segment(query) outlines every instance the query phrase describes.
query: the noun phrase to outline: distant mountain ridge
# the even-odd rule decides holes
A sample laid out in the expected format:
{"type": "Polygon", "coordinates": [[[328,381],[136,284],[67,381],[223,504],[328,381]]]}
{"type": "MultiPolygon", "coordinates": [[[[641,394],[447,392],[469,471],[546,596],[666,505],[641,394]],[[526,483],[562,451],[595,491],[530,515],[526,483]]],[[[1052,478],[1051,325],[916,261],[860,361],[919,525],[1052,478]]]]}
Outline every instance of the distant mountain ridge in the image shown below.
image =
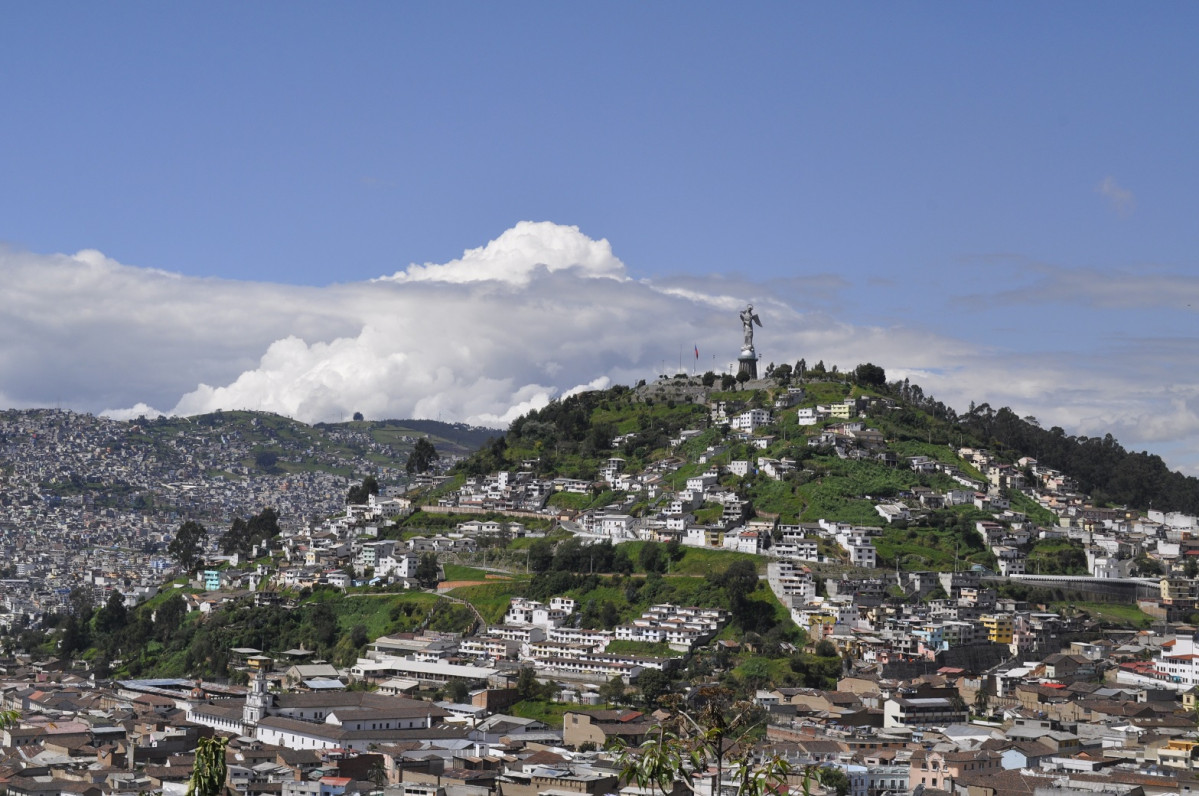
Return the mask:
{"type": "Polygon", "coordinates": [[[124,421],[59,409],[0,410],[0,466],[8,455],[46,459],[44,486],[54,493],[72,493],[87,485],[93,491],[116,485],[126,491],[132,488],[128,480],[142,484],[170,479],[166,472],[181,473],[181,467],[202,462],[202,467],[188,476],[219,475],[223,478],[250,475],[268,476],[315,470],[349,478],[382,467],[402,472],[416,440],[427,437],[441,457],[456,458],[472,453],[497,432],[464,424],[415,419],[409,420],[353,421],[309,425],[278,414],[243,410],[215,412],[187,417],[140,418],[124,421]],[[131,462],[122,475],[104,470],[99,464],[112,455],[131,462]],[[142,472],[137,468],[156,467],[161,473],[142,472]]]}
{"type": "Polygon", "coordinates": [[[360,421],[410,429],[414,431],[450,441],[459,447],[471,451],[479,449],[491,439],[502,434],[504,430],[486,427],[474,426],[464,423],[449,423],[437,420],[421,419],[388,419],[377,421],[360,421]]]}
{"type": "MultiPolygon", "coordinates": [[[[618,454],[641,466],[668,452],[670,437],[689,426],[707,427],[708,401],[723,400],[768,405],[771,397],[788,385],[805,387],[811,399],[840,400],[849,394],[880,397],[895,404],[883,423],[887,438],[903,443],[929,442],[991,449],[1010,462],[1028,456],[1069,476],[1098,503],[1199,514],[1199,478],[1172,471],[1158,455],[1125,450],[1110,434],[1100,437],[1074,436],[1057,427],[1046,429],[1006,407],[996,410],[984,403],[960,414],[907,381],[886,383],[880,367],[867,365],[853,371],[821,373],[806,380],[768,377],[724,393],[714,386],[701,387],[701,379],[680,376],[633,388],[622,386],[570,396],[515,419],[506,430],[426,419],[386,419],[307,424],[277,414],[251,411],[220,411],[199,416],[116,421],[96,417],[96,424],[110,428],[140,429],[154,437],[198,426],[215,431],[226,428],[244,433],[254,447],[282,452],[289,446],[313,443],[314,435],[333,434],[317,445],[336,448],[344,468],[358,455],[378,464],[403,465],[413,437],[427,436],[442,456],[468,457],[463,469],[472,474],[521,467],[536,459],[541,473],[592,479],[602,459],[618,454]],[[624,437],[616,449],[611,446],[615,437],[624,437]]],[[[43,413],[64,410],[4,410],[0,415],[11,417],[20,412],[43,413]]]]}

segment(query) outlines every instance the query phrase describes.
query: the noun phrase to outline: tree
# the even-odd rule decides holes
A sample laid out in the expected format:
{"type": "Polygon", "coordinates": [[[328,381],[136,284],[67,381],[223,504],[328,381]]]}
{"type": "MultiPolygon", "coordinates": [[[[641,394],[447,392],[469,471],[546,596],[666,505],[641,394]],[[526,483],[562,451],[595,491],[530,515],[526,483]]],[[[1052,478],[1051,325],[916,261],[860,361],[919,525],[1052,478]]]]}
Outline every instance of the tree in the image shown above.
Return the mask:
{"type": "Polygon", "coordinates": [[[730,604],[734,607],[743,602],[758,588],[760,582],[755,565],[746,559],[739,559],[728,566],[724,572],[711,574],[708,578],[710,582],[724,590],[729,598],[730,604]]]}
{"type": "Polygon", "coordinates": [[[190,574],[198,570],[204,559],[203,553],[208,534],[204,526],[194,521],[188,520],[181,525],[168,547],[168,553],[184,571],[190,574]]]}
{"type": "Polygon", "coordinates": [[[210,737],[197,740],[192,776],[189,780],[186,796],[219,796],[225,792],[227,770],[225,756],[225,749],[229,739],[222,737],[210,737]]]}
{"type": "Polygon", "coordinates": [[[721,389],[724,391],[728,391],[734,388],[737,383],[737,378],[727,373],[721,375],[720,382],[721,380],[721,389]]]}
{"type": "Polygon", "coordinates": [[[521,667],[516,686],[517,694],[521,700],[537,700],[545,697],[546,688],[542,684],[538,682],[534,668],[530,666],[521,667]]]}
{"type": "Polygon", "coordinates": [[[640,550],[638,558],[642,568],[646,572],[666,572],[667,564],[668,559],[663,550],[661,545],[655,542],[650,541],[645,543],[640,550]]]}
{"type": "Polygon", "coordinates": [[[819,767],[812,773],[824,788],[833,790],[837,796],[846,796],[850,789],[850,782],[848,776],[844,770],[835,766],[827,765],[819,767]]]}
{"type": "Polygon", "coordinates": [[[67,606],[71,615],[79,618],[81,622],[88,623],[95,609],[91,589],[80,586],[76,586],[68,593],[67,606]]]}
{"type": "Polygon", "coordinates": [[[179,593],[172,593],[158,607],[154,614],[153,634],[156,639],[162,642],[168,642],[181,626],[187,613],[187,607],[184,599],[179,593]]]}
{"type": "Polygon", "coordinates": [[[410,474],[427,472],[439,458],[434,446],[427,438],[420,438],[416,443],[406,463],[406,471],[410,474]]]}
{"type": "Polygon", "coordinates": [[[275,472],[278,459],[278,455],[274,451],[264,450],[255,455],[255,463],[258,468],[267,472],[275,472]]]}
{"type": "MultiPolygon", "coordinates": [[[[1158,576],[1164,574],[1164,568],[1161,562],[1155,560],[1148,557],[1145,553],[1142,553],[1134,559],[1134,568],[1140,576],[1158,576]]],[[[1048,574],[1057,574],[1055,571],[1048,574]]]]}
{"type": "Polygon", "coordinates": [[[819,657],[830,657],[837,656],[837,647],[833,642],[827,639],[823,639],[815,645],[815,654],[819,657]]]}
{"type": "Polygon", "coordinates": [[[61,657],[69,659],[76,653],[87,649],[90,644],[86,623],[74,615],[69,615],[66,619],[58,644],[58,650],[61,657]]]}
{"type": "Polygon", "coordinates": [[[618,704],[622,702],[624,698],[626,690],[624,682],[619,675],[614,675],[609,681],[601,685],[598,692],[600,699],[607,704],[618,704]]]}
{"type": "Polygon", "coordinates": [[[345,501],[349,504],[364,504],[369,502],[370,495],[377,495],[379,492],[379,485],[377,479],[372,475],[366,476],[361,484],[350,488],[345,501]]]}
{"type": "Polygon", "coordinates": [[[709,370],[703,374],[701,381],[704,387],[710,388],[716,383],[717,377],[715,373],[709,370]]]}
{"type": "Polygon", "coordinates": [[[647,711],[651,711],[657,708],[662,697],[671,691],[671,677],[660,669],[644,668],[637,678],[636,683],[640,691],[641,699],[647,711]]]}
{"type": "Polygon", "coordinates": [[[235,518],[229,530],[221,537],[220,546],[223,553],[228,554],[239,553],[247,556],[256,547],[264,544],[279,535],[278,515],[275,509],[269,507],[247,519],[235,518]]]}
{"type": "Polygon", "coordinates": [[[989,695],[983,688],[979,688],[973,701],[973,710],[976,715],[981,716],[985,716],[989,715],[989,703],[990,699],[989,695]]]}
{"type": "Polygon", "coordinates": [[[634,565],[625,546],[620,546],[615,549],[612,564],[612,571],[621,574],[631,574],[634,570],[634,565]]]}
{"type": "Polygon", "coordinates": [[[337,617],[330,605],[324,602],[314,602],[309,605],[307,615],[307,633],[308,639],[313,645],[326,648],[332,646],[338,638],[338,624],[337,617]]]}
{"type": "Polygon", "coordinates": [[[538,573],[546,572],[552,567],[554,560],[554,551],[552,543],[544,539],[537,539],[528,547],[527,558],[528,566],[531,572],[538,573]]]}
{"type": "Polygon", "coordinates": [[[95,614],[95,629],[98,633],[108,636],[119,632],[124,629],[128,621],[128,612],[124,602],[124,597],[120,592],[113,590],[110,595],[104,607],[95,614]]]}
{"type": "Polygon", "coordinates": [[[693,793],[699,793],[705,784],[701,779],[714,770],[716,782],[725,782],[724,773],[726,769],[732,774],[733,790],[736,796],[757,796],[785,790],[791,767],[778,755],[759,760],[754,753],[754,741],[760,730],[763,713],[761,707],[749,702],[730,703],[728,689],[708,687],[699,689],[700,708],[691,712],[680,709],[678,696],[670,698],[673,714],[654,728],[646,741],[635,749],[621,749],[617,758],[622,780],[654,793],[674,793],[678,783],[693,793]]]}
{"type": "Polygon", "coordinates": [[[749,373],[745,370],[740,370],[736,376],[736,380],[739,384],[743,386],[750,378],[749,373]]]}
{"type": "Polygon", "coordinates": [[[673,538],[665,544],[665,550],[668,558],[673,562],[680,562],[686,553],[681,543],[677,538],[673,538]]]}
{"type": "Polygon", "coordinates": [[[784,386],[791,382],[793,371],[793,367],[789,364],[785,363],[775,368],[771,375],[779,385],[784,386]]]}
{"type": "Polygon", "coordinates": [[[447,684],[446,691],[447,698],[452,702],[460,704],[465,703],[469,696],[470,690],[468,685],[465,680],[459,679],[454,679],[447,684]]]}
{"type": "Polygon", "coordinates": [[[886,385],[886,377],[884,369],[871,363],[865,363],[857,366],[854,373],[854,379],[858,384],[873,387],[882,387],[886,385]]]}
{"type": "Polygon", "coordinates": [[[385,792],[385,787],[388,782],[388,776],[387,771],[381,756],[376,755],[368,770],[368,779],[374,786],[372,794],[381,794],[385,792]]]}
{"type": "Polygon", "coordinates": [[[426,552],[420,556],[414,579],[424,588],[433,588],[437,585],[440,574],[440,569],[436,554],[430,552],[426,552]]]}
{"type": "Polygon", "coordinates": [[[364,420],[364,416],[361,411],[354,412],[352,417],[353,421],[360,422],[364,420]]]}

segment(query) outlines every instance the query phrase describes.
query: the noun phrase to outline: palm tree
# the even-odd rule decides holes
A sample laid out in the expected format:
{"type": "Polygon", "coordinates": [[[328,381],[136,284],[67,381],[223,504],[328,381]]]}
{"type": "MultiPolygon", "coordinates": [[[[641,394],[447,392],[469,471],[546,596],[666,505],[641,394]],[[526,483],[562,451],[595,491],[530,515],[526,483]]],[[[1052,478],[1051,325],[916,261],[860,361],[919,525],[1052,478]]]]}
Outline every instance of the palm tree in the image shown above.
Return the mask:
{"type": "Polygon", "coordinates": [[[226,770],[225,751],[228,738],[200,738],[197,744],[192,776],[190,778],[186,796],[219,796],[224,792],[227,769],[226,770]]]}
{"type": "Polygon", "coordinates": [[[681,708],[677,694],[670,701],[675,713],[656,727],[655,734],[638,747],[621,749],[617,758],[622,780],[664,795],[671,792],[677,781],[694,794],[701,788],[697,779],[713,768],[716,792],[720,790],[726,768],[733,777],[736,796],[761,796],[784,787],[792,767],[777,754],[760,762],[753,761],[751,733],[760,726],[761,707],[748,702],[729,703],[729,691],[722,688],[706,688],[699,692],[707,700],[694,716],[681,708]]]}

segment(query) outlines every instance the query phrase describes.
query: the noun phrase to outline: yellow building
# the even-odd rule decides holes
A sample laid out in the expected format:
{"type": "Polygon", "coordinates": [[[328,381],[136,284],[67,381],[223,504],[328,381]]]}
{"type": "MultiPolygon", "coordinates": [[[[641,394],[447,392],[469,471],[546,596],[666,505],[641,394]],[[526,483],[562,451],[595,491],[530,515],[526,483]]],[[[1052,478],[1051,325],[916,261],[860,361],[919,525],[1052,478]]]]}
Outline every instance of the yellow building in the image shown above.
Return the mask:
{"type": "Polygon", "coordinates": [[[1013,621],[1011,615],[999,614],[982,615],[981,620],[990,642],[999,644],[1010,645],[1013,640],[1013,621]]]}
{"type": "Polygon", "coordinates": [[[1187,578],[1175,577],[1177,578],[1161,578],[1160,583],[1160,594],[1162,602],[1171,605],[1186,607],[1194,604],[1196,597],[1195,590],[1196,586],[1195,581],[1187,578]]]}
{"type": "Polygon", "coordinates": [[[1187,770],[1195,770],[1197,762],[1199,762],[1199,742],[1182,739],[1170,739],[1166,746],[1158,750],[1159,761],[1162,765],[1187,770]]]}
{"type": "Polygon", "coordinates": [[[246,658],[245,661],[247,666],[254,671],[270,671],[273,667],[273,658],[263,655],[254,655],[246,658]]]}
{"type": "Polygon", "coordinates": [[[829,405],[829,413],[832,418],[849,419],[851,416],[851,411],[853,408],[850,404],[840,403],[829,405]]]}
{"type": "Polygon", "coordinates": [[[826,638],[832,634],[836,621],[835,617],[825,614],[811,614],[809,617],[809,633],[812,638],[821,639],[826,638]]]}

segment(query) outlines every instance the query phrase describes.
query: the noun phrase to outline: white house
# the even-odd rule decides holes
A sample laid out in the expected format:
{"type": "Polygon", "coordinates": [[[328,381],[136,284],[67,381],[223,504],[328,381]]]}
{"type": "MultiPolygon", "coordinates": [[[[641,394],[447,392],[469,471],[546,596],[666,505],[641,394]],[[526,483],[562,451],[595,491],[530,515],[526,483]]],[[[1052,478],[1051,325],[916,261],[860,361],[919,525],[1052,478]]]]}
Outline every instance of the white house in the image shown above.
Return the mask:
{"type": "Polygon", "coordinates": [[[730,473],[742,477],[746,476],[749,472],[750,466],[750,462],[747,460],[734,460],[729,462],[728,469],[730,473]]]}
{"type": "Polygon", "coordinates": [[[1155,662],[1157,671],[1171,682],[1188,687],[1199,685],[1199,651],[1193,638],[1177,637],[1163,645],[1155,662]]]}
{"type": "Polygon", "coordinates": [[[623,514],[607,514],[599,517],[600,533],[615,540],[624,539],[631,539],[635,537],[634,530],[635,521],[632,516],[623,514]]]}
{"type": "Polygon", "coordinates": [[[767,410],[761,409],[750,409],[736,416],[731,420],[730,425],[731,429],[750,433],[754,432],[757,428],[767,425],[771,419],[770,414],[767,410]]]}

